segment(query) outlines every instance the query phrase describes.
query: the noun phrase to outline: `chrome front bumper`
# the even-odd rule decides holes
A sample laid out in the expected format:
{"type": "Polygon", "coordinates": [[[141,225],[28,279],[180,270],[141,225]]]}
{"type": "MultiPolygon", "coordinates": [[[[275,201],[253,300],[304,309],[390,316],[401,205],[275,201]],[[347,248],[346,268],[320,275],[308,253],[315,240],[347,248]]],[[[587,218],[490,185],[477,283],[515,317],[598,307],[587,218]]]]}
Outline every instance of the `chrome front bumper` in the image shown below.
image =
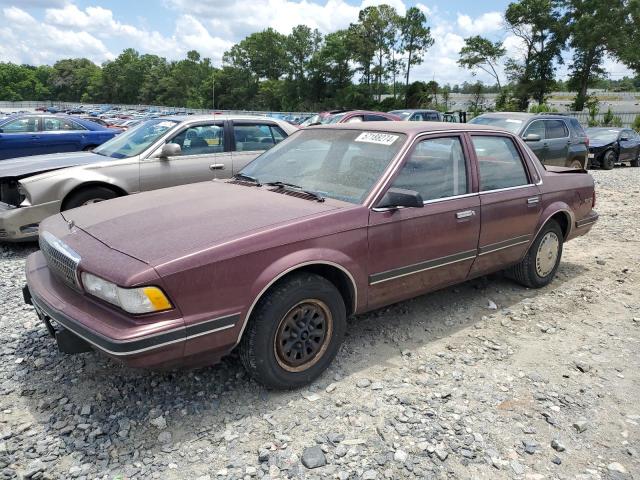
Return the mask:
{"type": "Polygon", "coordinates": [[[61,201],[55,201],[53,202],[31,206],[17,207],[0,202],[0,241],[9,242],[14,242],[33,241],[37,240],[39,223],[49,216],[60,213],[61,201]]]}

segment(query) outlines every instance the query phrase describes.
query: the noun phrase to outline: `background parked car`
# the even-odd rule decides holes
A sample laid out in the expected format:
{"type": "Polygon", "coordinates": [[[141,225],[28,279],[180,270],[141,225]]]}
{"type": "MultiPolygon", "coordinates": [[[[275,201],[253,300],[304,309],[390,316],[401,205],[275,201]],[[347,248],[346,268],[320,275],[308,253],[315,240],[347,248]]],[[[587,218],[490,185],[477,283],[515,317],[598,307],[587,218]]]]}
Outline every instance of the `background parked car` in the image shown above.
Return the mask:
{"type": "Polygon", "coordinates": [[[0,160],[4,159],[27,156],[63,152],[69,152],[92,149],[117,135],[121,131],[108,128],[93,122],[79,118],[62,115],[32,114],[34,115],[16,115],[0,121],[0,160]]]}
{"type": "Polygon", "coordinates": [[[33,239],[37,235],[38,223],[49,215],[80,206],[138,192],[232,176],[259,155],[298,129],[284,121],[263,117],[214,117],[208,116],[175,116],[149,120],[121,134],[92,151],[22,158],[0,162],[0,240],[16,241],[33,239]]]}
{"type": "Polygon", "coordinates": [[[587,134],[590,140],[589,149],[589,160],[591,166],[599,166],[606,170],[614,169],[614,165],[629,162],[631,166],[636,167],[640,166],[640,136],[634,131],[630,129],[618,128],[587,128],[587,134]]]}
{"type": "Polygon", "coordinates": [[[441,113],[435,110],[407,109],[402,110],[398,110],[390,111],[389,113],[399,116],[402,120],[409,121],[432,121],[441,122],[443,121],[443,117],[441,113]]]}
{"type": "Polygon", "coordinates": [[[517,134],[523,138],[543,164],[587,169],[588,165],[588,154],[589,140],[583,128],[575,118],[558,115],[501,112],[484,114],[472,119],[469,123],[503,128],[517,134]]]}
{"type": "Polygon", "coordinates": [[[378,121],[400,121],[401,117],[397,115],[390,113],[374,111],[358,110],[344,110],[342,111],[335,111],[331,114],[319,117],[316,122],[313,122],[305,126],[325,124],[335,124],[361,122],[378,121]]]}

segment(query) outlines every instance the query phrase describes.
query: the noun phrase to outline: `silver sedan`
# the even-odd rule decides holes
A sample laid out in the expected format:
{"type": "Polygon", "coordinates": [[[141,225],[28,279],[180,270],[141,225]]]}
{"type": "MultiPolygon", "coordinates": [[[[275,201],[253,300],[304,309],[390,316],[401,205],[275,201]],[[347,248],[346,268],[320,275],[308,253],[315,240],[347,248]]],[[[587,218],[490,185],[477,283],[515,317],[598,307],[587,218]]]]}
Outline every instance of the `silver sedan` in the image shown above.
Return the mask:
{"type": "Polygon", "coordinates": [[[213,179],[230,177],[263,152],[298,129],[286,122],[267,117],[231,116],[174,116],[152,119],[138,125],[89,152],[83,152],[25,157],[0,162],[0,240],[9,241],[33,240],[37,237],[38,225],[45,217],[76,207],[134,193],[213,179]]]}

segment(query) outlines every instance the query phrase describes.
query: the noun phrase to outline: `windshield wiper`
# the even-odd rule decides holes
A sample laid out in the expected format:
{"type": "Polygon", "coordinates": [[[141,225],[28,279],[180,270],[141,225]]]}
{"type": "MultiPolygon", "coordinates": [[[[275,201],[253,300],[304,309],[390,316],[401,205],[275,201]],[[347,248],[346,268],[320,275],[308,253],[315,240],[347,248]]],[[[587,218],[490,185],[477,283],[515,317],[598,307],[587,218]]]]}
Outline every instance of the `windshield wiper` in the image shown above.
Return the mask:
{"type": "Polygon", "coordinates": [[[268,182],[264,185],[270,186],[274,186],[279,188],[292,190],[301,192],[313,197],[319,202],[324,202],[325,198],[317,192],[306,190],[302,187],[298,185],[290,183],[279,181],[272,182],[268,182]]]}
{"type": "Polygon", "coordinates": [[[258,179],[252,176],[240,172],[236,174],[232,177],[235,179],[242,180],[246,180],[252,182],[256,184],[256,186],[261,186],[261,185],[258,179]]]}

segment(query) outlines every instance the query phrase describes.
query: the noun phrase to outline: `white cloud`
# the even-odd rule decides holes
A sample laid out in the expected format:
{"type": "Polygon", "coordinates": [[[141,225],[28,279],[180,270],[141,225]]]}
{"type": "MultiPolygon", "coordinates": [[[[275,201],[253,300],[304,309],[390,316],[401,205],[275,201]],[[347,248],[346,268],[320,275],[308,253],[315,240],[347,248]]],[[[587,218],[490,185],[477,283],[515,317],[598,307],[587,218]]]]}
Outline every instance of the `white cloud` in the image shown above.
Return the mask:
{"type": "Polygon", "coordinates": [[[458,27],[466,34],[471,35],[482,35],[488,33],[493,33],[503,29],[503,17],[502,13],[495,11],[485,13],[474,19],[467,15],[458,13],[457,22],[458,27]]]}

